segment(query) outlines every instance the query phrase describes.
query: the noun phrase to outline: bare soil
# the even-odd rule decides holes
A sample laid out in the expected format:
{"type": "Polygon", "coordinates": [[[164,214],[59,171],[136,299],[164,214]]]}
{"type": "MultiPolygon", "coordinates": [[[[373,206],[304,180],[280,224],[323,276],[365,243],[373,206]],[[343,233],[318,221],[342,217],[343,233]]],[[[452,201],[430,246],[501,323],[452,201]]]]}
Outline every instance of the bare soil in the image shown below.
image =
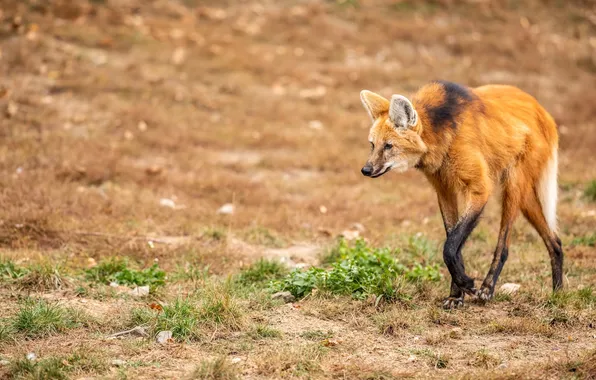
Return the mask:
{"type": "MultiPolygon", "coordinates": [[[[596,248],[571,242],[596,232],[596,204],[584,196],[584,189],[596,176],[596,7],[591,1],[407,1],[367,0],[321,1],[88,0],[3,1],[0,8],[0,256],[24,266],[46,263],[60,266],[72,282],[59,289],[22,289],[7,281],[0,285],[0,319],[14,315],[22,297],[44,297],[86,311],[95,323],[45,338],[1,341],[0,359],[10,362],[31,351],[41,358],[86,348],[110,362],[120,358],[127,365],[111,365],[104,372],[84,371],[79,377],[152,379],[190,377],[202,362],[224,357],[238,376],[255,379],[268,378],[596,378],[596,368],[588,366],[596,348],[596,304],[566,305],[563,319],[547,306],[550,298],[550,264],[538,235],[521,219],[516,223],[510,257],[499,281],[522,284],[520,293],[482,305],[469,303],[461,310],[441,311],[439,302],[448,292],[449,275],[419,296],[415,305],[382,305],[340,297],[309,297],[293,304],[258,307],[245,303],[246,322],[239,332],[216,331],[202,342],[159,344],[143,338],[128,337],[106,340],[110,334],[125,329],[131,309],[156,301],[168,303],[199,285],[172,276],[179,268],[194,266],[222,279],[263,257],[281,260],[291,266],[316,264],[338,236],[358,222],[365,230],[359,234],[375,245],[399,246],[410,236],[421,234],[439,250],[445,233],[434,194],[420,173],[389,174],[375,181],[359,174],[367,154],[369,120],[360,103],[359,91],[365,88],[389,96],[394,93],[409,94],[431,79],[445,79],[472,86],[492,83],[513,84],[533,94],[557,120],[561,140],[559,224],[566,254],[565,286],[570,292],[596,285],[596,248]],[[156,262],[169,273],[165,288],[145,300],[110,292],[82,295],[76,292],[82,270],[104,258],[124,256],[142,268],[156,262]],[[248,333],[258,323],[282,332],[278,338],[253,340],[248,333]],[[233,214],[217,213],[225,203],[233,204],[233,214]],[[307,339],[303,334],[314,331],[330,337],[307,339]]],[[[476,280],[485,276],[496,241],[500,210],[496,196],[465,249],[466,269],[476,280]]],[[[9,363],[0,367],[3,376],[11,377],[9,363]]]]}

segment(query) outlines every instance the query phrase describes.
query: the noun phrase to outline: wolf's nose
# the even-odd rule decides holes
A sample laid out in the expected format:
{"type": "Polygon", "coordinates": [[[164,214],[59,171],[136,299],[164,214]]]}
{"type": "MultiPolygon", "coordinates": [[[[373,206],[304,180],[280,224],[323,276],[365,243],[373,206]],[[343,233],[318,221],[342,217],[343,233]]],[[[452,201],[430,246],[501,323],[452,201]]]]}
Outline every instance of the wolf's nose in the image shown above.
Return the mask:
{"type": "Polygon", "coordinates": [[[361,170],[362,174],[365,176],[371,176],[373,170],[371,165],[365,165],[361,170]]]}

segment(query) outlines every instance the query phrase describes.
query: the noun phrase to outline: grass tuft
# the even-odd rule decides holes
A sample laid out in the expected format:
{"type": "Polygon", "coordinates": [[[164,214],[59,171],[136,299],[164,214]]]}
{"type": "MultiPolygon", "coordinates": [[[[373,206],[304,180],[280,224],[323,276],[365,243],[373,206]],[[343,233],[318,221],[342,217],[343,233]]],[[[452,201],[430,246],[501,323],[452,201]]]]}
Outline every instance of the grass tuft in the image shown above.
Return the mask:
{"type": "Polygon", "coordinates": [[[231,287],[228,283],[222,284],[217,283],[207,285],[197,296],[197,301],[193,298],[178,298],[174,302],[162,305],[162,310],[153,310],[146,307],[135,308],[131,311],[130,326],[136,326],[143,325],[148,326],[153,336],[162,331],[172,331],[172,336],[175,340],[183,342],[199,341],[207,330],[238,331],[244,324],[244,313],[237,301],[231,294],[231,287]]]}
{"type": "Polygon", "coordinates": [[[500,364],[500,360],[497,356],[492,354],[486,349],[482,349],[475,352],[472,359],[470,364],[477,367],[481,367],[487,369],[493,368],[500,364]]]}
{"type": "Polygon", "coordinates": [[[301,337],[308,340],[313,341],[323,341],[321,340],[332,338],[334,335],[333,331],[329,331],[325,332],[320,330],[308,330],[301,333],[300,336],[301,337]]]}
{"type": "Polygon", "coordinates": [[[277,330],[265,325],[256,325],[252,330],[249,335],[254,339],[277,338],[281,337],[282,335],[281,331],[277,330]]]}
{"type": "Polygon", "coordinates": [[[148,326],[153,336],[157,335],[160,331],[172,331],[172,338],[178,341],[196,341],[200,339],[202,335],[198,323],[198,312],[195,305],[187,298],[178,298],[173,303],[167,304],[162,306],[162,310],[153,310],[146,307],[136,308],[132,309],[130,325],[135,326],[143,325],[148,326]]]}
{"type": "Polygon", "coordinates": [[[279,248],[284,246],[284,241],[276,234],[272,232],[268,229],[263,227],[256,227],[251,229],[245,234],[245,238],[248,243],[270,247],[279,248]]]}
{"type": "Polygon", "coordinates": [[[71,286],[71,282],[64,276],[63,271],[60,267],[47,264],[42,264],[34,267],[24,275],[17,280],[17,284],[19,288],[31,291],[38,291],[57,290],[71,286]]]}
{"type": "Polygon", "coordinates": [[[243,326],[243,311],[237,301],[232,294],[232,288],[229,282],[217,283],[210,284],[204,288],[200,295],[201,301],[198,312],[198,316],[202,323],[212,328],[223,328],[228,330],[237,331],[243,326]]]}
{"type": "Polygon", "coordinates": [[[427,349],[422,349],[420,350],[413,350],[412,353],[420,356],[424,357],[429,365],[435,368],[439,369],[443,369],[447,368],[449,361],[449,357],[441,353],[437,353],[431,350],[427,349]]]}
{"type": "Polygon", "coordinates": [[[572,246],[581,246],[596,247],[596,233],[591,234],[574,238],[571,243],[572,246]]]}
{"type": "Polygon", "coordinates": [[[18,266],[13,262],[9,260],[0,262],[0,280],[12,280],[20,278],[24,276],[30,271],[25,268],[18,266]]]}
{"type": "Polygon", "coordinates": [[[210,380],[234,380],[240,378],[237,369],[223,357],[220,357],[213,360],[204,360],[195,370],[191,376],[191,379],[210,380]]]}
{"type": "Polygon", "coordinates": [[[596,306],[596,293],[592,287],[588,286],[578,290],[564,290],[551,293],[545,303],[545,306],[552,308],[556,308],[563,309],[572,307],[576,309],[584,309],[596,306]]]}
{"type": "Polygon", "coordinates": [[[238,278],[238,282],[242,285],[251,285],[262,286],[273,280],[278,280],[287,274],[287,268],[281,263],[277,261],[262,259],[259,260],[241,272],[238,278]]]}
{"type": "Polygon", "coordinates": [[[589,182],[584,191],[584,194],[585,198],[592,202],[596,202],[596,179],[589,182]]]}
{"type": "Polygon", "coordinates": [[[302,377],[311,377],[321,371],[320,361],[324,354],[329,350],[317,343],[311,343],[311,344],[300,346],[293,345],[281,347],[272,347],[269,352],[259,357],[256,361],[256,373],[267,378],[302,377]]]}
{"type": "Polygon", "coordinates": [[[56,303],[52,303],[42,299],[38,300],[27,299],[21,306],[15,316],[11,319],[12,331],[22,334],[28,338],[38,338],[51,335],[84,325],[87,321],[86,317],[79,311],[71,308],[64,307],[56,303]]]}

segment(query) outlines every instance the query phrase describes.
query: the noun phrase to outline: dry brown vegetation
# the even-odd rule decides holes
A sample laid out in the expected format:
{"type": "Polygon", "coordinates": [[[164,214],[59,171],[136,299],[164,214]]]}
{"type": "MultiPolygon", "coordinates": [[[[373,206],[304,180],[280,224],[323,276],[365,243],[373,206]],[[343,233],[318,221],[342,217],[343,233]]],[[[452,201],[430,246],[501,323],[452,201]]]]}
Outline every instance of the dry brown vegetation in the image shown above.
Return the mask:
{"type": "MultiPolygon", "coordinates": [[[[596,6],[589,0],[463,1],[314,0],[310,1],[100,0],[3,0],[0,9],[0,376],[8,378],[207,378],[211,379],[304,377],[349,379],[434,378],[596,378],[596,251],[596,197],[587,188],[596,176],[596,6]],[[277,304],[263,287],[237,286],[233,277],[260,257],[316,265],[341,232],[359,222],[365,230],[359,233],[375,246],[401,247],[406,262],[438,263],[444,232],[434,193],[418,172],[367,180],[358,172],[367,155],[368,120],[357,93],[364,87],[382,94],[409,93],[427,81],[438,78],[473,85],[500,83],[516,85],[536,96],[558,121],[561,139],[559,223],[566,253],[564,293],[551,296],[549,258],[536,233],[521,219],[515,224],[510,257],[499,282],[521,283],[519,294],[499,294],[488,305],[468,304],[461,310],[445,311],[438,307],[448,290],[448,274],[441,265],[444,281],[402,287],[409,298],[390,303],[317,293],[293,304],[277,304]],[[93,278],[85,270],[114,257],[126,258],[129,269],[149,268],[155,261],[167,274],[163,285],[154,282],[147,297],[129,295],[137,277],[154,275],[121,269],[118,287],[96,271],[93,278]],[[160,345],[151,335],[174,327],[177,338],[160,345]],[[111,334],[141,325],[150,337],[128,334],[109,340],[111,334]],[[225,203],[234,204],[233,215],[216,212],[225,203]],[[36,353],[37,361],[25,359],[26,353],[36,353]]],[[[478,280],[486,273],[497,236],[499,211],[494,201],[463,251],[469,273],[478,280]]]]}

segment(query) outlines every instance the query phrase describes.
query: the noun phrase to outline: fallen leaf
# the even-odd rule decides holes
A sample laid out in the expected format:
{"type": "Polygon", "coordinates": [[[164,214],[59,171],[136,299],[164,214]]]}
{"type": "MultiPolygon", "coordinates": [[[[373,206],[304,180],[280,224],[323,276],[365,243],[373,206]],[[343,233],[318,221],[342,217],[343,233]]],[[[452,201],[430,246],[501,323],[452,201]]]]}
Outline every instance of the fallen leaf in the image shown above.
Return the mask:
{"type": "Polygon", "coordinates": [[[321,344],[326,347],[330,347],[337,346],[340,342],[336,339],[332,338],[328,338],[321,341],[321,344]]]}
{"type": "Polygon", "coordinates": [[[154,302],[149,304],[149,307],[154,310],[161,311],[163,310],[163,307],[159,304],[154,302]]]}

